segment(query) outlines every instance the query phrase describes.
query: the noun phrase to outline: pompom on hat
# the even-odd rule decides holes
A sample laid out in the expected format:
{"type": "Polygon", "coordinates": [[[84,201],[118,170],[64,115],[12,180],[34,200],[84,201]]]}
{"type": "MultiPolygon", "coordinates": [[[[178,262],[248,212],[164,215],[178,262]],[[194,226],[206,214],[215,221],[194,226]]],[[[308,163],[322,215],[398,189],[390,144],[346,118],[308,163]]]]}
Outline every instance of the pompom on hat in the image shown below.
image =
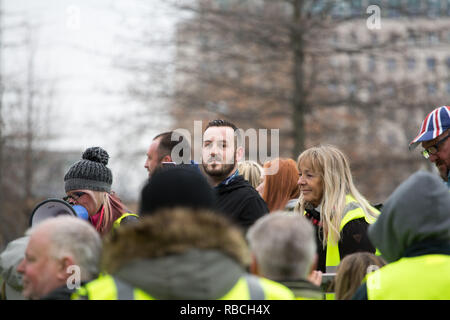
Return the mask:
{"type": "Polygon", "coordinates": [[[409,147],[410,150],[415,149],[420,142],[429,141],[434,139],[443,133],[448,129],[450,129],[450,106],[442,106],[435,109],[428,114],[423,121],[417,136],[410,142],[409,147]]]}
{"type": "Polygon", "coordinates": [[[109,156],[107,152],[100,147],[91,147],[86,149],[82,155],[82,159],[72,165],[64,177],[65,187],[65,191],[77,190],[84,189],[89,190],[110,192],[112,183],[112,172],[106,165],[108,164],[109,156]]]}

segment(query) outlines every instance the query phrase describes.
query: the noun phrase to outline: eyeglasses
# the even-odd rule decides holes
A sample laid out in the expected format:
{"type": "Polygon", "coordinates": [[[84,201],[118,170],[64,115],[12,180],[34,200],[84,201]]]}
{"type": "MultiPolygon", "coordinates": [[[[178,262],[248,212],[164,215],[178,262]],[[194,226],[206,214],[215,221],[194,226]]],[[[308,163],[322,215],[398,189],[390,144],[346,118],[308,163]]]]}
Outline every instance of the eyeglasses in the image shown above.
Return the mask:
{"type": "Polygon", "coordinates": [[[442,139],[432,146],[431,146],[427,148],[422,151],[422,155],[427,159],[432,155],[437,153],[439,151],[437,147],[450,137],[450,134],[449,134],[444,138],[442,139]]]}
{"type": "Polygon", "coordinates": [[[67,196],[62,199],[65,201],[69,201],[71,199],[75,201],[76,201],[81,197],[87,193],[83,192],[73,192],[72,194],[67,196]]]}

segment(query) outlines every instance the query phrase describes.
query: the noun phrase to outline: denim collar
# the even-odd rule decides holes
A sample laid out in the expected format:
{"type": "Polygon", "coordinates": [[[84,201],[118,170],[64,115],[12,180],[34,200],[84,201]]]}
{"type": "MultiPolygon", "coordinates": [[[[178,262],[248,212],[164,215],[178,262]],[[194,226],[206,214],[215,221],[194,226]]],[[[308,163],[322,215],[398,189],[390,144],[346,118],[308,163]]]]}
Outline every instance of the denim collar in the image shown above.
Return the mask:
{"type": "Polygon", "coordinates": [[[215,187],[217,188],[223,186],[227,186],[232,180],[239,175],[239,171],[237,168],[236,171],[231,175],[224,180],[215,187]]]}
{"type": "Polygon", "coordinates": [[[450,190],[450,171],[449,169],[447,184],[447,185],[450,190]]]}

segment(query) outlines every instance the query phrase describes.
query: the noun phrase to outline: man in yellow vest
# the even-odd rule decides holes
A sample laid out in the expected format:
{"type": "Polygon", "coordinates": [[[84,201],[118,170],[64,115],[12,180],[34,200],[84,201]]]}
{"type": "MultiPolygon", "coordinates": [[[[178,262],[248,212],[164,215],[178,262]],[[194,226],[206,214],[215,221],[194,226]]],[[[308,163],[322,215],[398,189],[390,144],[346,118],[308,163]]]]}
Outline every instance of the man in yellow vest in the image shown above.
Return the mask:
{"type": "Polygon", "coordinates": [[[305,217],[297,214],[291,214],[279,211],[263,217],[257,220],[250,228],[247,233],[247,237],[252,255],[252,259],[251,270],[253,274],[260,275],[281,283],[290,288],[294,293],[297,300],[321,300],[323,295],[319,286],[321,282],[322,273],[315,270],[317,262],[316,246],[313,227],[305,217]],[[311,282],[312,278],[316,281],[311,282]]]}
{"type": "Polygon", "coordinates": [[[161,170],[155,173],[141,192],[140,215],[143,219],[139,223],[127,225],[117,229],[106,241],[102,264],[105,275],[83,286],[71,298],[76,299],[103,300],[192,299],[198,300],[225,299],[247,300],[252,299],[294,299],[293,293],[286,287],[270,280],[254,276],[246,272],[250,259],[247,245],[242,231],[226,217],[213,211],[214,199],[213,190],[201,173],[192,168],[175,167],[169,170],[161,170]]]}
{"type": "Polygon", "coordinates": [[[176,208],[174,209],[165,209],[142,219],[139,223],[119,228],[114,236],[107,240],[104,248],[103,265],[107,274],[83,286],[73,295],[71,299],[108,300],[151,300],[155,299],[170,300],[203,300],[222,299],[226,300],[273,299],[290,300],[294,298],[293,294],[287,287],[273,281],[248,274],[245,269],[248,264],[249,256],[245,240],[240,230],[232,224],[226,217],[204,209],[176,208]]]}
{"type": "Polygon", "coordinates": [[[365,283],[358,290],[352,299],[387,300],[400,300],[450,299],[450,192],[437,176],[423,171],[418,171],[401,184],[387,200],[378,219],[369,229],[368,234],[370,239],[381,252],[388,264],[380,269],[367,275],[365,283]]]}

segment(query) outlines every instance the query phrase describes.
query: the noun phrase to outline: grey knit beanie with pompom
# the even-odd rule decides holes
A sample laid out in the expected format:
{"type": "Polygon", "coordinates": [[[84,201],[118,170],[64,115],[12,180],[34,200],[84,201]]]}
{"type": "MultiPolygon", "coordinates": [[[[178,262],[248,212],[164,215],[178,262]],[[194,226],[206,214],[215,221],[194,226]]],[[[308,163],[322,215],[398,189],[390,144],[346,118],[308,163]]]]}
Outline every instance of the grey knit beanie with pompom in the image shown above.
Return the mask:
{"type": "Polygon", "coordinates": [[[92,147],[87,149],[86,149],[82,155],[82,159],[72,165],[64,177],[65,187],[66,192],[73,190],[85,189],[89,190],[110,192],[112,183],[112,173],[110,169],[106,167],[109,157],[108,153],[100,147],[92,147]]]}

